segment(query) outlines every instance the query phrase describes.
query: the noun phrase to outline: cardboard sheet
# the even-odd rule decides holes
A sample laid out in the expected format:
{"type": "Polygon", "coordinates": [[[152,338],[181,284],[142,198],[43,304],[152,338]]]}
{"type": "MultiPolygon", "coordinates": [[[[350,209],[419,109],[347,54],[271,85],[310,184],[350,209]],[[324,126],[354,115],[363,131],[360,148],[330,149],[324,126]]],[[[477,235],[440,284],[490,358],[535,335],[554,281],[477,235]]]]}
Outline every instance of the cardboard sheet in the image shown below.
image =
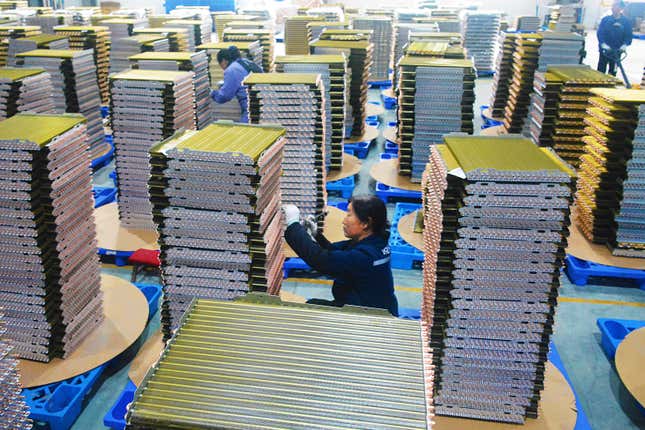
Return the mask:
{"type": "Polygon", "coordinates": [[[129,229],[120,225],[118,214],[118,208],[117,203],[113,203],[99,207],[95,211],[95,221],[97,229],[97,239],[99,247],[107,250],[130,251],[135,251],[141,248],[158,250],[159,246],[157,243],[158,235],[157,231],[129,229]]]}
{"type": "Polygon", "coordinates": [[[495,136],[503,134],[505,134],[504,128],[503,124],[499,126],[489,127],[485,129],[482,129],[479,134],[485,136],[495,136]]]}
{"type": "Polygon", "coordinates": [[[379,105],[375,105],[371,103],[367,103],[366,106],[366,116],[379,116],[384,114],[385,110],[383,106],[379,105]]]}
{"type": "Polygon", "coordinates": [[[411,182],[409,177],[400,176],[398,173],[398,159],[391,159],[382,161],[373,165],[370,171],[370,174],[373,179],[391,187],[394,187],[412,191],[421,191],[421,184],[413,183],[411,182]]]}
{"type": "Polygon", "coordinates": [[[139,386],[146,374],[149,368],[153,366],[159,358],[165,347],[161,330],[159,330],[151,335],[138,352],[131,364],[128,376],[137,387],[139,386]]]}
{"type": "Polygon", "coordinates": [[[414,229],[417,213],[420,211],[415,211],[401,218],[398,225],[398,230],[401,236],[406,242],[414,247],[419,250],[423,251],[424,248],[423,235],[422,233],[415,233],[414,229]]]}
{"type": "Polygon", "coordinates": [[[395,127],[388,127],[383,131],[383,135],[385,139],[391,142],[396,143],[397,143],[397,128],[395,127]]]}
{"type": "Polygon", "coordinates": [[[340,171],[329,171],[326,178],[327,182],[331,182],[339,180],[355,175],[359,173],[361,169],[362,163],[358,158],[349,154],[343,153],[343,165],[340,171]]]}

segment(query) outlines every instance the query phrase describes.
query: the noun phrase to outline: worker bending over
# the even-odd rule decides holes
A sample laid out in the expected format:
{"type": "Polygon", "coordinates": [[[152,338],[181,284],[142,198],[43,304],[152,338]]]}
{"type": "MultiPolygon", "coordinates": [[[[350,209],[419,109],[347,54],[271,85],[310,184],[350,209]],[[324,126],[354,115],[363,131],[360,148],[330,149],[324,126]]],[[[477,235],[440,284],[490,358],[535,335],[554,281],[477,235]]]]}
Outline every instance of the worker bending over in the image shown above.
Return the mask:
{"type": "Polygon", "coordinates": [[[607,66],[609,66],[609,74],[616,77],[616,61],[625,51],[632,41],[632,25],[629,19],[622,14],[625,5],[622,0],[616,0],[611,7],[612,14],[604,17],[600,23],[597,32],[600,53],[597,70],[603,73],[607,73],[607,66]]]}
{"type": "Polygon", "coordinates": [[[342,225],[344,234],[349,240],[332,243],[316,231],[315,224],[312,220],[305,220],[312,234],[300,223],[300,210],[294,205],[283,205],[287,227],[285,233],[286,241],[296,254],[315,270],[334,278],[332,290],[333,301],[318,299],[308,300],[309,304],[321,304],[335,306],[352,305],[386,309],[394,316],[398,316],[398,304],[394,291],[388,243],[389,234],[385,204],[379,199],[373,196],[357,196],[350,199],[347,213],[342,225]]]}
{"type": "Polygon", "coordinates": [[[239,49],[233,45],[228,48],[220,50],[217,54],[217,60],[220,66],[224,71],[224,76],[223,83],[219,89],[211,91],[211,96],[215,102],[222,104],[228,102],[236,96],[239,103],[241,111],[241,115],[240,122],[248,124],[247,88],[242,82],[250,72],[259,73],[263,72],[261,67],[251,61],[241,57],[239,49]]]}

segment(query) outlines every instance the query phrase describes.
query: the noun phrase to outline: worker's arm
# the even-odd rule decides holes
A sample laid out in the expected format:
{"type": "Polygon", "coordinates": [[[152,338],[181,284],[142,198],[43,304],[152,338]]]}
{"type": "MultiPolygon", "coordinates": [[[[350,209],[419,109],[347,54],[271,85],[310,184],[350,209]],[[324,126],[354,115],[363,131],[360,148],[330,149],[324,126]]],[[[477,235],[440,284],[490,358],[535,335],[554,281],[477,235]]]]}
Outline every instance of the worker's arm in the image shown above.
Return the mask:
{"type": "Polygon", "coordinates": [[[632,24],[629,19],[625,17],[626,24],[624,26],[624,34],[623,45],[629,46],[632,42],[633,36],[632,24]]]}
{"type": "Polygon", "coordinates": [[[212,91],[211,95],[215,102],[222,104],[232,100],[235,96],[245,76],[242,72],[230,65],[224,72],[224,82],[220,89],[212,91]]]}
{"type": "Polygon", "coordinates": [[[609,16],[605,16],[601,21],[598,27],[597,32],[598,43],[601,48],[606,49],[607,43],[607,32],[609,23],[608,18],[609,20],[609,16]]]}
{"type": "Polygon", "coordinates": [[[338,277],[354,271],[368,270],[371,265],[371,261],[368,255],[358,250],[344,250],[336,249],[336,246],[331,245],[331,249],[325,249],[311,238],[302,225],[298,222],[294,222],[285,230],[285,238],[288,244],[298,256],[314,269],[322,273],[332,277],[338,277]]]}

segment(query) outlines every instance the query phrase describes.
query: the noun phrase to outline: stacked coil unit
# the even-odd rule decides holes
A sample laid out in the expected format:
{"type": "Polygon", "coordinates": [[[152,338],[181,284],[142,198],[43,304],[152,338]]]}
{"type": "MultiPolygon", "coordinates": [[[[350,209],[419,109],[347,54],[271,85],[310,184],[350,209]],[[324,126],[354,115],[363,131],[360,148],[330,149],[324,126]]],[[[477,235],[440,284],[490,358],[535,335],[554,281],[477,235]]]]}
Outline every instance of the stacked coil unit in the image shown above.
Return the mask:
{"type": "Polygon", "coordinates": [[[133,43],[132,37],[135,29],[147,27],[147,21],[134,19],[115,19],[102,20],[101,25],[108,27],[111,35],[110,58],[110,65],[109,69],[110,73],[117,73],[129,68],[130,64],[128,58],[132,55],[142,52],[141,43],[133,43]]]}
{"type": "Polygon", "coordinates": [[[364,30],[372,30],[372,43],[374,44],[373,63],[370,71],[371,75],[370,80],[381,82],[390,80],[390,71],[392,59],[393,41],[393,27],[391,18],[384,16],[358,16],[353,19],[352,23],[353,29],[364,30]]]}
{"type": "Polygon", "coordinates": [[[54,113],[53,88],[50,76],[44,69],[4,68],[0,68],[0,108],[0,119],[5,119],[22,112],[41,113],[54,113]]]}
{"type": "Polygon", "coordinates": [[[67,37],[48,34],[42,34],[40,35],[13,39],[9,39],[8,65],[14,67],[17,63],[16,54],[31,51],[37,49],[69,49],[69,43],[67,37]]]}
{"type": "Polygon", "coordinates": [[[494,71],[495,57],[497,50],[496,44],[500,33],[500,25],[501,17],[499,13],[473,12],[469,12],[465,13],[462,31],[464,40],[464,44],[469,56],[474,58],[475,68],[480,72],[489,72],[494,71]]]}

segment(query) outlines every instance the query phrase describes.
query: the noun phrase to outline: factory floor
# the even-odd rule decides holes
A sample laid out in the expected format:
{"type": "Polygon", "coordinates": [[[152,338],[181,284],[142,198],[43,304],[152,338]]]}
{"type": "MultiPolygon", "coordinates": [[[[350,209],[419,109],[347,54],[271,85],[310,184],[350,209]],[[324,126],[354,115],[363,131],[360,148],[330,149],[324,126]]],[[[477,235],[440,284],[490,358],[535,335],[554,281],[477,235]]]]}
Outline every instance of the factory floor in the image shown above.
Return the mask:
{"type": "MultiPolygon", "coordinates": [[[[578,396],[582,407],[593,430],[634,429],[645,429],[645,418],[620,382],[615,370],[604,354],[600,344],[600,333],[596,325],[596,318],[645,319],[645,291],[628,286],[592,285],[582,287],[574,286],[563,273],[553,339],[578,396]]],[[[152,319],[139,341],[108,371],[81,415],[72,428],[79,430],[104,429],[103,416],[108,412],[127,383],[129,363],[145,340],[160,327],[158,312],[152,319]]],[[[422,274],[421,270],[393,270],[397,297],[401,307],[418,308],[421,300],[422,274]]],[[[331,281],[319,278],[299,278],[286,279],[282,289],[306,298],[330,298],[331,281]]],[[[383,149],[384,139],[380,137],[364,161],[355,190],[355,194],[373,193],[374,184],[369,175],[369,169],[378,159],[378,155],[383,149]]],[[[645,62],[645,41],[635,39],[625,65],[632,82],[639,82],[645,62]]],[[[490,102],[492,78],[477,79],[475,113],[475,131],[482,126],[477,107],[490,102]]],[[[108,174],[113,169],[113,164],[95,173],[95,186],[112,186],[108,174]]],[[[129,280],[131,267],[104,266],[103,272],[129,280]]],[[[595,35],[591,34],[587,39],[588,63],[594,66],[597,59],[595,35]]],[[[395,120],[394,111],[386,111],[382,127],[395,120]]],[[[159,283],[159,277],[150,276],[138,279],[140,283],[159,283]]],[[[370,101],[380,101],[380,90],[370,90],[370,101]]],[[[391,219],[394,205],[389,203],[388,210],[391,219]]]]}

